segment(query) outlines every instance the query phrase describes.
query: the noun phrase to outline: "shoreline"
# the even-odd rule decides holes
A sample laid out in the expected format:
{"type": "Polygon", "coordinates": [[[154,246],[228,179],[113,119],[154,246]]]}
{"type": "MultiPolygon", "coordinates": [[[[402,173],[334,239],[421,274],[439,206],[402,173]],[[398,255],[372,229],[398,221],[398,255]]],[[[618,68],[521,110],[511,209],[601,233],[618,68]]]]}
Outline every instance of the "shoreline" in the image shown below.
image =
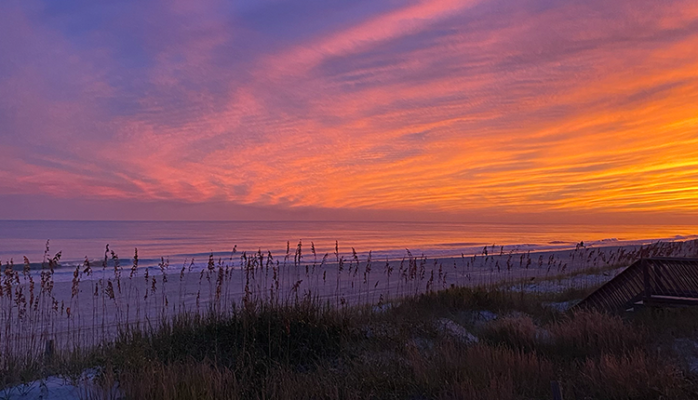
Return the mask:
{"type": "MultiPolygon", "coordinates": [[[[361,262],[365,262],[370,254],[373,262],[383,262],[387,259],[392,263],[412,256],[418,258],[424,257],[444,263],[467,258],[484,256],[483,249],[487,249],[490,259],[497,256],[529,254],[533,255],[548,254],[558,255],[577,248],[579,243],[558,241],[554,243],[540,244],[485,245],[481,244],[461,248],[457,251],[426,249],[372,250],[357,250],[356,254],[361,262]]],[[[242,255],[252,256],[260,251],[265,256],[271,252],[275,259],[292,258],[298,249],[298,242],[295,247],[291,244],[289,253],[276,253],[266,250],[245,251],[241,250],[225,251],[204,252],[192,254],[177,254],[154,258],[139,258],[139,271],[149,270],[151,274],[158,274],[160,270],[159,265],[164,261],[170,270],[179,270],[182,266],[197,271],[207,268],[209,257],[213,255],[215,262],[239,266],[242,255]]],[[[698,235],[677,235],[673,237],[629,240],[606,239],[584,242],[584,248],[588,250],[598,249],[615,250],[622,248],[634,249],[658,243],[690,242],[698,239],[698,235]]],[[[303,242],[302,265],[319,264],[325,256],[327,258],[326,266],[337,266],[335,252],[319,253],[314,256],[310,252],[307,242],[303,242]]],[[[54,276],[57,281],[67,281],[72,279],[72,273],[76,266],[82,266],[86,259],[68,259],[62,258],[54,276]]],[[[128,269],[133,265],[132,255],[116,253],[121,267],[128,269]]],[[[39,272],[47,267],[47,262],[30,262],[30,270],[39,272]]],[[[340,245],[339,257],[344,257],[346,261],[353,257],[353,253],[340,245]]],[[[88,261],[93,265],[93,269],[101,268],[105,258],[92,258],[88,261]]],[[[25,268],[20,260],[13,260],[13,269],[21,272],[25,268]]],[[[113,270],[114,262],[110,253],[106,269],[113,270]]],[[[3,271],[11,260],[4,260],[3,271]]]]}
{"type": "Polygon", "coordinates": [[[365,304],[382,304],[398,298],[412,296],[457,286],[472,287],[517,284],[526,280],[539,282],[592,269],[598,270],[626,266],[642,256],[698,256],[698,240],[678,242],[659,242],[651,245],[584,247],[570,250],[514,253],[501,252],[448,258],[431,258],[412,255],[398,261],[376,260],[357,256],[347,259],[311,263],[307,258],[270,259],[263,253],[241,255],[233,264],[220,263],[212,257],[205,268],[168,266],[155,271],[151,268],[130,269],[130,265],[111,266],[91,266],[88,272],[83,265],[72,271],[71,280],[54,279],[58,273],[51,274],[48,270],[6,271],[1,281],[4,295],[0,299],[0,313],[5,324],[0,327],[8,343],[15,343],[10,352],[39,351],[47,340],[54,340],[57,348],[94,347],[111,340],[119,333],[137,326],[153,327],[182,313],[203,315],[211,311],[223,314],[249,302],[260,301],[279,304],[296,302],[305,298],[317,298],[330,306],[339,308],[365,304]]]}
{"type": "Polygon", "coordinates": [[[508,224],[377,222],[326,222],[296,221],[240,222],[189,222],[49,221],[0,221],[0,260],[4,265],[12,258],[16,264],[21,264],[24,256],[28,257],[34,269],[40,269],[46,245],[50,245],[50,255],[62,251],[61,265],[73,265],[84,261],[86,256],[92,262],[101,264],[107,243],[119,256],[123,264],[129,263],[137,246],[141,265],[157,266],[163,256],[173,265],[180,265],[194,258],[199,266],[206,266],[209,255],[213,253],[215,258],[229,259],[234,249],[238,250],[237,258],[243,252],[271,251],[275,257],[283,258],[288,244],[292,258],[297,245],[302,242],[304,259],[310,256],[313,243],[319,259],[326,253],[332,258],[338,240],[340,253],[349,258],[353,247],[362,258],[371,251],[374,259],[401,259],[408,247],[413,254],[442,259],[482,253],[483,246],[505,245],[505,251],[526,252],[571,249],[582,240],[589,247],[620,245],[648,244],[658,241],[696,240],[698,232],[692,226],[664,225],[624,225],[508,224]]]}

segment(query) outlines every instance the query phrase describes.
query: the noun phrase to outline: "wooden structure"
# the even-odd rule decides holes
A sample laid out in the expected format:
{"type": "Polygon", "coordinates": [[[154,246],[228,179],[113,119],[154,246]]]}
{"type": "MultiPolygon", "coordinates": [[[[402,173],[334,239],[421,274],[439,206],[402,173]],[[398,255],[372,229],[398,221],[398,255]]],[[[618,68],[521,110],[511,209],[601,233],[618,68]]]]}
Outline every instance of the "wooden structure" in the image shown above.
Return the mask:
{"type": "Polygon", "coordinates": [[[678,258],[656,257],[642,259],[636,262],[577,304],[574,308],[585,309],[594,309],[612,312],[618,312],[645,306],[657,306],[698,305],[698,258],[678,258]]]}

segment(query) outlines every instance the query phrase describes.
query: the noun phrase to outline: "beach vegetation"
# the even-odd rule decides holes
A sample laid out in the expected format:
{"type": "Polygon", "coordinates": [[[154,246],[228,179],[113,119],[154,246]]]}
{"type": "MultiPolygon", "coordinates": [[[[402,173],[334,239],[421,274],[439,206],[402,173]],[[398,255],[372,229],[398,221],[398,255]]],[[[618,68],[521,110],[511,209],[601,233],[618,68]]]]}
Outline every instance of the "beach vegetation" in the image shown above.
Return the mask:
{"type": "Polygon", "coordinates": [[[566,399],[651,399],[660,398],[689,399],[698,396],[697,358],[682,350],[698,339],[698,315],[694,309],[650,310],[619,316],[569,308],[600,284],[599,280],[642,256],[696,254],[696,241],[609,250],[579,247],[566,256],[506,253],[500,248],[442,262],[407,253],[405,259],[380,261],[351,252],[320,256],[313,245],[288,247],[285,256],[277,258],[270,253],[232,253],[228,261],[210,256],[200,268],[192,262],[174,267],[163,257],[156,267],[143,267],[136,251],[127,262],[107,246],[102,260],[73,265],[71,282],[55,282],[55,271],[61,267],[61,253],[51,254],[48,248],[37,278],[28,259],[19,266],[6,262],[0,282],[0,311],[3,323],[0,335],[0,385],[17,394],[27,383],[56,375],[75,383],[91,370],[90,387],[83,387],[82,398],[173,399],[519,399],[550,398],[550,381],[559,382],[566,399]]]}

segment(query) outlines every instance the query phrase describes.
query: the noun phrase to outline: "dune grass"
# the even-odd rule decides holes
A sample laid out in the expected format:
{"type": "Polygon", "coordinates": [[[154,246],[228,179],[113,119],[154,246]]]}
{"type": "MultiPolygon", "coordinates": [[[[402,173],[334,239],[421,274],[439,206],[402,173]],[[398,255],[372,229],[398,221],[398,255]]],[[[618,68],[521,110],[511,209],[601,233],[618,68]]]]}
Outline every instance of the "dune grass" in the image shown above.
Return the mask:
{"type": "MultiPolygon", "coordinates": [[[[182,303],[185,267],[173,273],[163,258],[158,276],[139,274],[137,253],[130,274],[123,273],[117,254],[107,251],[101,269],[113,269],[113,277],[87,280],[93,268],[89,261],[76,269],[72,286],[79,288],[62,304],[57,301],[51,278],[61,255],[48,259],[34,293],[22,292],[34,282],[29,274],[23,275],[9,264],[1,281],[5,294],[0,300],[7,335],[0,335],[4,350],[0,367],[0,385],[11,386],[56,374],[75,380],[87,369],[97,370],[96,386],[85,392],[84,398],[171,399],[523,399],[550,398],[550,380],[561,382],[566,399],[650,399],[661,398],[686,399],[698,397],[698,384],[687,359],[676,350],[675,340],[698,340],[698,313],[691,309],[643,312],[623,317],[587,312],[564,313],[545,305],[581,299],[594,288],[572,286],[555,293],[522,290],[531,279],[512,274],[512,279],[485,281],[473,287],[446,285],[446,267],[411,255],[401,264],[373,265],[373,280],[393,278],[392,297],[371,292],[371,259],[361,262],[355,254],[347,266],[337,253],[337,290],[321,297],[314,289],[300,290],[300,281],[314,282],[318,286],[334,288],[334,281],[327,279],[326,261],[303,265],[300,245],[291,264],[289,254],[282,262],[261,254],[242,255],[240,269],[211,259],[199,276],[195,308],[175,308],[182,303]],[[116,313],[117,334],[86,346],[43,348],[53,336],[51,322],[61,318],[88,319],[87,328],[78,323],[79,334],[104,335],[105,317],[99,313],[110,310],[116,313]],[[130,314],[146,310],[129,310],[121,300],[139,297],[138,307],[163,310],[143,319],[131,319],[130,314]],[[359,300],[350,305],[339,291],[340,272],[350,277],[352,292],[359,300]],[[165,285],[179,285],[180,298],[167,299],[165,285]],[[31,351],[21,353],[10,349],[19,336],[31,351]],[[199,306],[201,291],[209,291],[210,303],[199,306]],[[21,332],[39,321],[46,329],[21,332]],[[87,294],[79,292],[80,279],[90,287],[87,294]],[[232,298],[233,285],[239,285],[239,298],[232,298]],[[9,324],[14,318],[24,324],[18,328],[9,324]],[[88,305],[79,315],[78,301],[88,305]],[[278,290],[289,282],[289,291],[278,290]],[[129,280],[143,286],[140,291],[129,280]]],[[[592,264],[594,274],[616,266],[619,259],[684,251],[683,244],[660,244],[631,253],[577,253],[592,264]]],[[[529,254],[518,255],[519,268],[547,268],[544,261],[532,262],[529,254]]],[[[472,273],[476,260],[452,268],[464,278],[472,273]]],[[[497,275],[496,260],[481,257],[482,266],[497,275]]],[[[555,260],[557,272],[547,278],[558,279],[567,265],[555,260]]]]}
{"type": "Polygon", "coordinates": [[[561,381],[566,399],[690,399],[698,396],[698,380],[686,370],[680,355],[668,350],[676,337],[697,337],[696,322],[686,328],[666,322],[679,320],[696,321],[698,314],[694,309],[644,312],[623,318],[594,312],[574,312],[562,313],[539,306],[551,300],[565,301],[571,294],[525,294],[481,288],[455,288],[401,300],[386,307],[359,306],[340,310],[310,299],[282,306],[250,303],[225,317],[214,314],[180,317],[152,332],[135,331],[122,334],[113,344],[84,355],[81,366],[101,365],[101,389],[91,393],[97,399],[117,382],[124,398],[133,399],[550,399],[550,381],[561,381]],[[480,339],[475,343],[439,327],[445,319],[480,339]]]}

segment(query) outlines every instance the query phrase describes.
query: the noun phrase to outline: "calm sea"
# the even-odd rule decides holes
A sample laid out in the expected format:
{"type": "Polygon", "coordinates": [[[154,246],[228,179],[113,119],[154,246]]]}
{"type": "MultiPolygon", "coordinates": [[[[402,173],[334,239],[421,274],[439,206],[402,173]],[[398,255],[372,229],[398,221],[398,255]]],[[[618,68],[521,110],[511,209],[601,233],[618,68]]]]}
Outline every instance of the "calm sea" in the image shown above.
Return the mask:
{"type": "Polygon", "coordinates": [[[289,242],[291,256],[300,241],[304,257],[312,257],[311,242],[315,247],[319,259],[326,253],[333,254],[337,240],[340,253],[351,253],[352,247],[362,256],[372,251],[374,257],[381,259],[402,257],[408,248],[415,255],[424,254],[432,258],[480,253],[485,245],[505,246],[506,250],[515,249],[520,251],[570,248],[580,241],[590,245],[647,243],[658,240],[680,240],[697,238],[698,227],[690,226],[625,225],[621,226],[575,225],[485,224],[403,222],[178,222],[153,221],[149,222],[99,221],[10,221],[0,221],[0,261],[5,262],[12,259],[20,264],[23,256],[27,256],[32,263],[40,263],[48,240],[51,254],[61,251],[63,263],[80,261],[87,257],[92,260],[103,258],[106,244],[123,259],[130,259],[137,247],[141,262],[154,264],[162,257],[168,258],[172,264],[194,261],[205,263],[212,252],[217,258],[229,256],[235,248],[239,252],[271,251],[276,258],[284,257],[289,242]]]}

